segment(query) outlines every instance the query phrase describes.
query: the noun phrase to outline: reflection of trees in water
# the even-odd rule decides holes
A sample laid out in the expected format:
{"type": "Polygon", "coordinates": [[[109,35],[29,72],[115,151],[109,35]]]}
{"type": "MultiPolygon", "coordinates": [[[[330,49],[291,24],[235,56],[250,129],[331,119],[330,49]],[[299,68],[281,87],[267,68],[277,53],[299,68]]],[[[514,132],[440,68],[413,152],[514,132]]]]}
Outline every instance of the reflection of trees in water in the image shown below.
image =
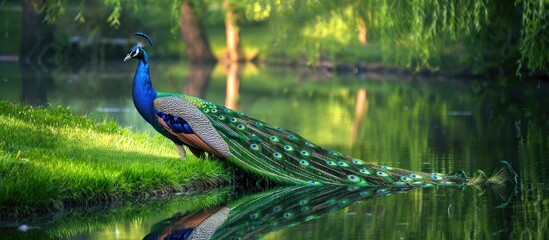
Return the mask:
{"type": "Polygon", "coordinates": [[[202,98],[204,98],[206,92],[208,88],[211,77],[212,72],[216,64],[205,64],[191,63],[189,67],[188,75],[187,80],[183,86],[182,91],[185,95],[186,94],[202,98]]]}
{"type": "Polygon", "coordinates": [[[233,62],[227,66],[227,76],[226,93],[225,106],[231,109],[238,110],[238,100],[240,84],[239,72],[240,70],[240,64],[237,62],[233,62]]]}
{"type": "MultiPolygon", "coordinates": [[[[330,112],[342,109],[348,112],[354,112],[353,134],[358,134],[358,142],[371,140],[363,145],[368,149],[378,149],[378,156],[359,148],[352,156],[364,156],[367,160],[398,161],[411,160],[409,164],[419,168],[422,161],[449,166],[453,164],[469,164],[474,166],[465,168],[470,169],[484,168],[490,169],[488,161],[496,161],[504,157],[517,169],[521,169],[521,181],[527,189],[523,194],[525,201],[515,208],[509,208],[491,224],[483,223],[466,217],[466,222],[486,227],[472,229],[478,232],[490,234],[502,227],[506,229],[505,236],[517,236],[524,228],[542,234],[547,231],[547,217],[528,215],[539,211],[537,203],[544,201],[544,186],[541,179],[547,179],[546,163],[542,162],[547,156],[547,107],[547,85],[522,87],[512,85],[507,87],[488,85],[482,87],[472,94],[468,86],[447,82],[443,84],[420,85],[415,81],[408,81],[403,85],[401,77],[396,81],[378,81],[368,76],[369,81],[362,82],[352,85],[358,89],[335,99],[337,104],[330,104],[337,109],[323,109],[330,112]],[[497,139],[511,139],[507,134],[514,133],[514,119],[521,120],[516,127],[520,134],[518,153],[509,143],[499,145],[497,139]],[[490,148],[482,149],[471,135],[490,142],[490,148]],[[408,146],[410,151],[406,156],[394,154],[400,150],[399,146],[408,146]],[[464,158],[465,154],[470,154],[472,161],[464,158]],[[355,127],[357,123],[361,123],[362,127],[355,127]],[[364,116],[360,121],[362,108],[364,116]],[[369,89],[367,99],[365,89],[369,89]],[[522,223],[532,223],[529,227],[522,223]],[[435,124],[441,128],[434,129],[435,124]],[[459,163],[463,160],[469,163],[459,163]],[[465,115],[469,111],[471,115],[465,115]]],[[[52,74],[34,65],[26,65],[21,63],[22,87],[22,100],[26,102],[34,101],[39,105],[46,104],[46,97],[52,83],[52,74]]],[[[120,93],[120,86],[110,85],[122,82],[129,84],[134,66],[121,81],[113,81],[110,75],[108,81],[96,76],[96,70],[91,70],[86,80],[69,87],[80,96],[91,97],[109,95],[111,93],[88,86],[92,84],[111,86],[113,96],[129,96],[129,93],[120,93]]],[[[191,65],[183,92],[203,97],[211,79],[211,69],[191,65]]],[[[316,99],[297,98],[302,106],[307,106],[326,104],[334,92],[333,88],[322,88],[323,83],[316,83],[308,88],[291,90],[300,92],[314,91],[316,99]]],[[[446,205],[443,210],[438,209],[438,214],[426,214],[425,216],[446,216],[446,208],[455,216],[456,205],[450,207],[446,205]]],[[[325,128],[314,128],[308,132],[326,132],[325,128]]],[[[304,125],[295,130],[300,133],[308,127],[304,125]]],[[[287,100],[282,102],[278,108],[287,107],[287,100]]],[[[449,224],[454,224],[445,218],[437,219],[449,224]]],[[[314,114],[314,111],[300,110],[305,114],[314,114]]],[[[345,128],[334,122],[334,128],[340,129],[345,128]]],[[[274,105],[271,98],[267,104],[262,106],[274,105]]],[[[322,139],[321,135],[314,135],[313,139],[322,139]]],[[[289,119],[288,115],[281,115],[281,119],[289,119]]],[[[244,93],[242,105],[252,102],[244,100],[244,93]]],[[[406,207],[406,203],[393,205],[406,207]]],[[[163,77],[155,79],[160,84],[163,77]]],[[[427,212],[432,206],[422,208],[427,212]]],[[[322,118],[316,122],[331,120],[322,118]]],[[[300,93],[291,92],[294,97],[300,93]]],[[[387,217],[387,221],[396,219],[387,217]]],[[[252,112],[245,112],[253,116],[252,112]]],[[[352,121],[352,117],[345,120],[352,121]]],[[[343,130],[341,135],[347,134],[343,130]]]]}
{"type": "MultiPolygon", "coordinates": [[[[183,86],[182,93],[202,98],[204,98],[205,94],[208,89],[212,71],[215,66],[214,64],[203,64],[191,63],[188,74],[187,80],[183,86]]],[[[232,109],[238,109],[238,101],[240,82],[240,63],[234,62],[227,65],[225,69],[227,74],[226,79],[226,91],[225,106],[232,109]]]]}
{"type": "Polygon", "coordinates": [[[549,85],[545,82],[530,83],[518,82],[507,82],[504,84],[495,84],[483,82],[473,85],[475,93],[482,102],[491,104],[491,106],[488,110],[492,117],[499,119],[505,118],[508,116],[514,116],[518,119],[528,119],[537,122],[544,123],[549,115],[549,108],[546,107],[549,105],[549,85]]]}
{"type": "Polygon", "coordinates": [[[355,116],[353,121],[352,136],[352,141],[353,145],[357,143],[360,130],[363,121],[362,120],[366,114],[368,109],[368,106],[367,93],[365,88],[359,88],[356,94],[355,112],[355,116]]]}
{"type": "Polygon", "coordinates": [[[23,25],[19,55],[20,65],[20,69],[22,81],[21,101],[28,104],[36,106],[43,106],[47,104],[47,93],[53,82],[50,70],[47,68],[46,63],[51,61],[51,57],[53,53],[51,46],[50,46],[53,41],[53,35],[52,26],[43,22],[44,14],[35,12],[35,8],[39,9],[44,5],[45,1],[41,0],[37,1],[27,0],[22,1],[23,9],[23,13],[22,17],[23,25]]]}
{"type": "Polygon", "coordinates": [[[27,104],[35,106],[45,106],[48,102],[47,98],[48,92],[53,86],[53,79],[50,70],[39,66],[27,63],[24,61],[20,61],[21,80],[21,101],[27,104]]]}

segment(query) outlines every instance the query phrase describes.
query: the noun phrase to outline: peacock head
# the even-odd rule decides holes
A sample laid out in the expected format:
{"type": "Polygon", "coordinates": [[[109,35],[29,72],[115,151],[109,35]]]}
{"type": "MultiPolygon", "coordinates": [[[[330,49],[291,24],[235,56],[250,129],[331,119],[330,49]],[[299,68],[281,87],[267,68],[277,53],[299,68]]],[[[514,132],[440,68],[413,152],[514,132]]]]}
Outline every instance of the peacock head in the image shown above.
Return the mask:
{"type": "Polygon", "coordinates": [[[131,48],[130,49],[127,55],[124,59],[124,62],[130,59],[146,60],[146,52],[142,49],[149,44],[152,46],[153,45],[152,41],[149,36],[145,34],[140,32],[137,32],[133,34],[137,37],[137,44],[131,48]]]}

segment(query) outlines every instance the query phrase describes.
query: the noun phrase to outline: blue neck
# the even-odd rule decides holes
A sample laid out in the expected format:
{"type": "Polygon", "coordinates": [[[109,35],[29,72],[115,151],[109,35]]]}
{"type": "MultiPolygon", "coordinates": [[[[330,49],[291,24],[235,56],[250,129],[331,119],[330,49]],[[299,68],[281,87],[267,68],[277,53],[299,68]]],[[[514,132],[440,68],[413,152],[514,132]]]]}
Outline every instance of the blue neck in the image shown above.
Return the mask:
{"type": "Polygon", "coordinates": [[[153,124],[154,121],[153,102],[157,95],[154,89],[153,89],[149,73],[149,65],[147,56],[146,52],[143,52],[143,59],[139,60],[139,64],[138,65],[134,76],[132,93],[133,97],[133,101],[136,108],[143,118],[147,120],[149,123],[153,124]]]}

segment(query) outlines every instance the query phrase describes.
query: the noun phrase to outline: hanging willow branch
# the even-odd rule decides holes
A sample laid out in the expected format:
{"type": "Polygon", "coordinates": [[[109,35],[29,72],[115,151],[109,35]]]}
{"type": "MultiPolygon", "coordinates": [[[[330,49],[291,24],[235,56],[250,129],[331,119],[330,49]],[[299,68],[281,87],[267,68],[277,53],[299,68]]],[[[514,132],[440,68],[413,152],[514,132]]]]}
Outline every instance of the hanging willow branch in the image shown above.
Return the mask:
{"type": "MultiPolygon", "coordinates": [[[[474,44],[469,50],[471,64],[475,65],[475,61],[493,61],[485,65],[489,67],[510,60],[516,61],[517,74],[526,69],[532,72],[549,71],[549,0],[465,0],[461,1],[449,0],[335,0],[247,0],[243,1],[231,0],[248,20],[268,20],[278,38],[273,47],[280,43],[286,44],[286,50],[295,50],[303,53],[311,59],[317,59],[322,51],[330,48],[335,51],[353,42],[360,27],[367,27],[369,33],[381,46],[384,51],[383,57],[387,61],[401,66],[418,68],[425,67],[435,70],[448,47],[468,43],[474,44]],[[505,6],[505,11],[509,14],[522,17],[522,25],[513,25],[517,29],[505,29],[501,27],[516,20],[505,20],[506,16],[500,14],[501,6],[505,6]],[[494,47],[493,40],[506,39],[505,34],[512,36],[512,41],[503,42],[502,46],[512,49],[499,49],[499,53],[484,53],[480,51],[494,47]]],[[[33,0],[34,9],[45,14],[44,22],[56,22],[64,13],[68,0],[33,0]]],[[[182,1],[192,2],[194,11],[199,15],[205,13],[209,7],[219,5],[222,0],[173,0],[170,19],[173,23],[172,32],[177,31],[179,24],[179,9],[182,1]]],[[[100,1],[112,11],[106,19],[112,27],[119,27],[122,11],[127,8],[129,3],[133,3],[134,11],[138,10],[137,0],[91,0],[100,1]]],[[[80,0],[79,8],[74,20],[82,23],[86,21],[84,4],[87,0],[80,0]]]]}
{"type": "MultiPolygon", "coordinates": [[[[44,22],[48,23],[52,23],[57,21],[61,16],[65,14],[66,8],[67,0],[33,0],[32,3],[36,12],[45,13],[44,22]],[[41,8],[37,7],[41,1],[45,2],[41,8]]],[[[119,27],[121,23],[120,24],[120,19],[122,8],[123,1],[127,4],[132,3],[135,11],[139,10],[136,0],[103,0],[103,4],[108,8],[112,9],[112,10],[106,21],[113,27],[119,27]]],[[[86,0],[80,0],[78,11],[75,16],[74,20],[81,23],[85,22],[84,14],[85,10],[84,5],[85,7],[86,0]]]]}
{"type": "Polygon", "coordinates": [[[519,47],[521,56],[517,62],[518,66],[517,73],[519,76],[523,67],[527,68],[531,71],[542,71],[549,72],[549,55],[545,49],[549,49],[549,0],[517,0],[516,4],[522,7],[523,14],[522,21],[522,26],[520,46],[519,47]]]}

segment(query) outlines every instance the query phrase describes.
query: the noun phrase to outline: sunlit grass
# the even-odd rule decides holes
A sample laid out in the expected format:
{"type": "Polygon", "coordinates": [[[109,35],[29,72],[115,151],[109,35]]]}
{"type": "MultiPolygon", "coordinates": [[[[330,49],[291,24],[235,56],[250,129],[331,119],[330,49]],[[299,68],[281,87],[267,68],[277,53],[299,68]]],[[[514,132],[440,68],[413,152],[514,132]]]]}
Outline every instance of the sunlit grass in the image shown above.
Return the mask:
{"type": "Polygon", "coordinates": [[[229,177],[219,162],[199,160],[190,155],[185,162],[179,159],[171,143],[160,136],[151,137],[143,134],[136,134],[119,127],[115,122],[96,123],[83,117],[73,115],[69,110],[61,108],[36,108],[0,101],[0,215],[7,217],[62,209],[69,205],[78,205],[119,200],[127,198],[143,198],[180,191],[189,186],[209,182],[227,181],[229,177]]]}

